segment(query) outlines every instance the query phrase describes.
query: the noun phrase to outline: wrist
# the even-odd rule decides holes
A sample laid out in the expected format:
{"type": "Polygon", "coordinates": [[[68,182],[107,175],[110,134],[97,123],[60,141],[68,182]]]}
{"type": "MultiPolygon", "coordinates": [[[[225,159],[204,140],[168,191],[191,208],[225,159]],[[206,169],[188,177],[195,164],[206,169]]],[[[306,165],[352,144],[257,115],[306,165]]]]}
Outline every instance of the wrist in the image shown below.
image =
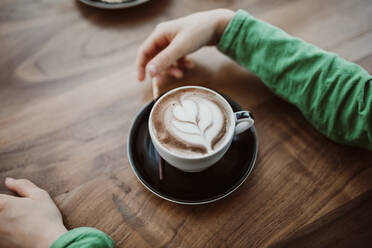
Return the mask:
{"type": "Polygon", "coordinates": [[[53,229],[51,229],[43,233],[43,237],[41,237],[39,241],[40,241],[37,247],[45,247],[49,248],[56,240],[68,231],[63,225],[61,226],[56,227],[53,229]]]}
{"type": "Polygon", "coordinates": [[[216,9],[217,15],[217,19],[215,31],[215,32],[217,40],[218,42],[228,25],[233,18],[235,14],[235,12],[231,10],[227,9],[218,9],[217,11],[216,9]]]}

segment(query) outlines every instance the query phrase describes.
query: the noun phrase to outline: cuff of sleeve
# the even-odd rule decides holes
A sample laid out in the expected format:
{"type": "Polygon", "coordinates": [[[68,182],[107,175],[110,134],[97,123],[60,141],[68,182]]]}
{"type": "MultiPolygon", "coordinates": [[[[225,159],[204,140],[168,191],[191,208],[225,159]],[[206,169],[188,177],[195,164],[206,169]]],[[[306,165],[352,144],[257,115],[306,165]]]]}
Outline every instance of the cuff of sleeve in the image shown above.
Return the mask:
{"type": "Polygon", "coordinates": [[[54,241],[50,248],[67,248],[65,247],[72,248],[79,247],[81,248],[86,247],[109,248],[115,248],[114,241],[110,237],[101,231],[94,228],[86,227],[79,227],[81,228],[76,228],[69,231],[60,236],[58,239],[54,241]]]}
{"type": "Polygon", "coordinates": [[[238,10],[233,18],[225,30],[217,46],[218,49],[223,53],[228,54],[231,50],[232,45],[235,39],[239,34],[242,26],[247,19],[252,17],[250,14],[243,10],[238,10]]]}

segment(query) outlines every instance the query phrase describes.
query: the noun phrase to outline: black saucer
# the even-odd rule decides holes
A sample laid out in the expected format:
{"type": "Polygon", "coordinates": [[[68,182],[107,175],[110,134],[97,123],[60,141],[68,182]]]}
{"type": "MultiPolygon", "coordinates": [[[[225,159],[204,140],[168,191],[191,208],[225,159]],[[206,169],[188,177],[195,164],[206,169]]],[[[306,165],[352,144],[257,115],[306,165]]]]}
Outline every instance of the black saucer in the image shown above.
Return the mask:
{"type": "MultiPolygon", "coordinates": [[[[238,188],[245,180],[253,169],[257,154],[257,139],[254,127],[234,137],[233,141],[229,149],[221,160],[205,171],[194,173],[189,173],[181,171],[170,165],[164,161],[163,180],[159,180],[158,161],[159,157],[151,141],[148,129],[148,118],[154,102],[153,100],[143,107],[137,115],[130,129],[128,140],[128,155],[129,161],[134,172],[143,185],[153,193],[162,198],[174,202],[184,204],[202,204],[212,202],[220,199],[228,195],[238,188]]],[[[243,109],[240,106],[228,97],[224,96],[230,104],[235,112],[243,109]]]]}
{"type": "Polygon", "coordinates": [[[82,2],[90,6],[105,9],[121,9],[133,7],[144,3],[150,1],[148,0],[132,0],[116,3],[111,3],[105,2],[98,0],[79,0],[82,2]]]}

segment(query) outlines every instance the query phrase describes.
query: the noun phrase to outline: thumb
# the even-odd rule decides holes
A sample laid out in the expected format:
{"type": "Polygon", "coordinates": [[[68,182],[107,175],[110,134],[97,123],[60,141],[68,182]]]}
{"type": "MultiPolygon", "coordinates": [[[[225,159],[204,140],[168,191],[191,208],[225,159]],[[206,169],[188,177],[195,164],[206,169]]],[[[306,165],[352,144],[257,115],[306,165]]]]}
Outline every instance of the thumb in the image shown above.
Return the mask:
{"type": "Polygon", "coordinates": [[[183,37],[177,36],[166,48],[159,53],[148,63],[147,70],[150,74],[152,77],[160,75],[163,72],[180,58],[184,56],[185,56],[188,51],[185,44],[182,41],[183,37]]]}
{"type": "Polygon", "coordinates": [[[26,179],[15,179],[7,177],[5,181],[5,184],[8,189],[15,192],[20,196],[22,197],[35,198],[42,198],[48,194],[47,192],[40,188],[30,181],[26,179]]]}

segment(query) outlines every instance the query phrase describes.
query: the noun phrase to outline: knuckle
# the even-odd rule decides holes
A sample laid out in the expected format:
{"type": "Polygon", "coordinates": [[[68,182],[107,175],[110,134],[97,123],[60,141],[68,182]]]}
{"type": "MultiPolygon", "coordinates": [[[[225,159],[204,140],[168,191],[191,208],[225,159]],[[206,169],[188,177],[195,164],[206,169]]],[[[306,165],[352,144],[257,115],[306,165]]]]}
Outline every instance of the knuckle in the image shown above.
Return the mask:
{"type": "Polygon", "coordinates": [[[139,54],[143,53],[144,49],[145,51],[146,45],[146,41],[145,41],[141,43],[137,51],[137,54],[139,54]]]}
{"type": "Polygon", "coordinates": [[[170,54],[166,53],[164,54],[163,54],[157,58],[156,59],[155,64],[157,64],[162,67],[164,68],[170,66],[170,63],[172,59],[170,54]]]}
{"type": "Polygon", "coordinates": [[[19,183],[24,184],[30,184],[31,182],[27,179],[19,179],[19,181],[18,179],[19,183]]]}
{"type": "Polygon", "coordinates": [[[162,22],[162,23],[157,24],[155,28],[155,30],[159,30],[157,31],[162,30],[163,30],[166,24],[167,23],[162,22]]]}
{"type": "Polygon", "coordinates": [[[41,188],[38,192],[39,197],[43,199],[48,198],[49,198],[49,194],[46,190],[42,189],[41,188]]]}
{"type": "Polygon", "coordinates": [[[162,62],[164,66],[167,65],[169,65],[171,60],[171,58],[169,54],[167,54],[163,57],[163,61],[162,62]]]}
{"type": "Polygon", "coordinates": [[[143,43],[139,48],[137,52],[137,57],[140,59],[146,55],[145,52],[145,47],[143,43]]]}

